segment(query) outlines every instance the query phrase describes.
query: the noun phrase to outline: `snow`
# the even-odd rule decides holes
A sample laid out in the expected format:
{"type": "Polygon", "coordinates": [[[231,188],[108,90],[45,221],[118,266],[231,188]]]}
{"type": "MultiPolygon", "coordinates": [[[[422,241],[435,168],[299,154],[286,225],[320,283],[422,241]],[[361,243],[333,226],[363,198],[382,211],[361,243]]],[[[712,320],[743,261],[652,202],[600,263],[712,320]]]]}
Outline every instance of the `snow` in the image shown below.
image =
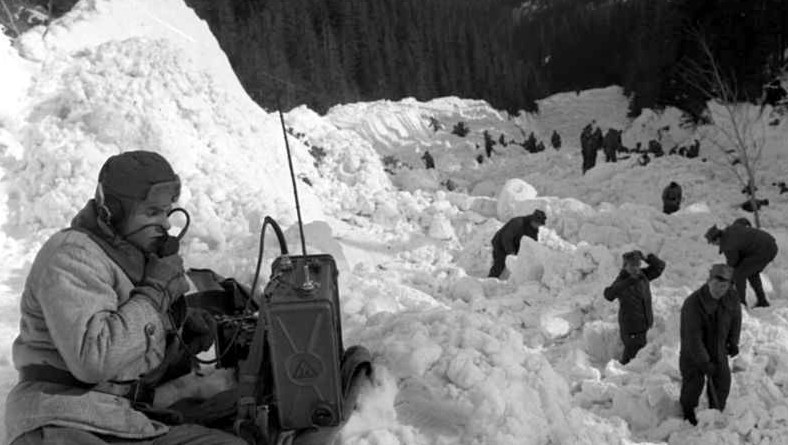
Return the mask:
{"type": "MultiPolygon", "coordinates": [[[[645,112],[631,122],[626,116],[627,100],[619,86],[558,94],[540,101],[540,114],[506,115],[482,101],[449,97],[420,102],[413,99],[337,105],[322,117],[303,105],[285,114],[309,253],[328,252],[338,261],[345,345],[363,344],[374,354],[375,377],[343,433],[343,444],[775,444],[788,443],[788,222],[785,197],[771,183],[784,180],[786,123],[759,126],[765,146],[759,188],[771,204],[762,211],[762,223],[777,238],[781,252],[763,274],[772,308],[745,311],[740,356],[733,360],[733,385],[725,413],[708,410],[702,397],[696,428],[681,420],[678,404],[678,312],[683,299],[704,282],[709,265],[722,259],[702,238],[706,228],[748,215],[737,208],[744,198],[732,174],[713,160],[721,157],[708,135],[712,128],[693,130],[682,125],[678,111],[645,112]],[[625,367],[616,362],[622,351],[616,319],[617,305],[602,299],[602,291],[618,274],[621,253],[634,248],[656,253],[668,263],[665,273],[653,283],[655,322],[646,347],[625,367]],[[603,128],[622,129],[625,146],[660,136],[680,144],[699,137],[702,155],[697,160],[668,155],[639,167],[633,159],[599,165],[582,176],[578,133],[592,119],[603,128]],[[524,238],[520,255],[507,258],[508,280],[486,279],[491,261],[490,237],[508,218],[540,208],[548,215],[537,242],[524,238]],[[518,145],[496,146],[494,155],[479,165],[484,130],[521,142],[532,130],[548,149],[531,155],[518,145]],[[660,192],[672,180],[683,185],[685,198],[681,211],[667,217],[661,211],[660,192]],[[434,155],[436,170],[425,170],[420,156],[427,149],[434,155]],[[557,152],[548,144],[553,128],[560,132],[564,145],[557,152]],[[465,139],[449,133],[462,120],[472,131],[465,139]],[[385,156],[407,165],[386,173],[385,156]],[[428,118],[436,118],[444,128],[433,132],[428,118]]],[[[207,267],[250,284],[252,279],[263,217],[272,215],[285,229],[291,251],[300,251],[291,184],[278,112],[260,109],[247,97],[207,26],[180,0],[83,0],[67,15],[45,28],[35,28],[13,43],[0,38],[0,197],[0,253],[6,261],[0,273],[0,392],[5,395],[16,379],[9,348],[18,331],[19,299],[32,258],[47,236],[63,227],[93,193],[98,170],[107,156],[130,149],[153,149],[168,158],[185,183],[180,203],[192,214],[192,224],[181,248],[189,267],[207,267]]],[[[264,259],[267,267],[277,253],[270,247],[264,259]]]]}

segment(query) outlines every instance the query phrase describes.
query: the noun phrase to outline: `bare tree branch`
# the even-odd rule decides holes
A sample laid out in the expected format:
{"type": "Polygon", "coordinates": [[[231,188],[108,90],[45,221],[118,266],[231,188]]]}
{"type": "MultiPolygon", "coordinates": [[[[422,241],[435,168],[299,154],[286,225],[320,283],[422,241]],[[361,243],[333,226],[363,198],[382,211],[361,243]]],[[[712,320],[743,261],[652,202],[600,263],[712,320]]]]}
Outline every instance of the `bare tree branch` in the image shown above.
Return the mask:
{"type": "Polygon", "coordinates": [[[20,34],[19,28],[17,27],[16,22],[14,18],[5,1],[6,0],[0,0],[0,3],[2,3],[4,9],[6,14],[8,17],[9,22],[15,33],[15,36],[19,36],[20,34]]]}
{"type": "Polygon", "coordinates": [[[723,156],[726,161],[724,165],[734,175],[745,191],[753,211],[756,227],[761,227],[756,196],[757,174],[759,170],[762,152],[766,141],[765,130],[762,124],[763,108],[754,113],[748,105],[739,103],[739,96],[734,75],[725,76],[715,57],[712,49],[702,34],[696,30],[694,34],[701,51],[701,60],[684,60],[682,76],[685,82],[707,98],[707,104],[715,133],[706,138],[723,156]]]}

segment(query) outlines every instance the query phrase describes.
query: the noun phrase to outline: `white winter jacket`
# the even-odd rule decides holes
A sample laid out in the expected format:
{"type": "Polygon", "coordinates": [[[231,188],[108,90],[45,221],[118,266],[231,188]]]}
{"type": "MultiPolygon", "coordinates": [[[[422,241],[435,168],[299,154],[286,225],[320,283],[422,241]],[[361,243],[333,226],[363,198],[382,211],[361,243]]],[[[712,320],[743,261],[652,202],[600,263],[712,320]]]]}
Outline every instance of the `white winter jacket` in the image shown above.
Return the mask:
{"type": "MultiPolygon", "coordinates": [[[[13,358],[16,369],[33,364],[45,364],[68,371],[76,378],[87,383],[133,380],[155,368],[162,361],[165,349],[165,331],[163,318],[147,300],[130,296],[133,285],[130,279],[99,245],[86,234],[76,230],[66,230],[54,234],[43,246],[32,265],[21,299],[21,315],[20,332],[13,345],[13,358]]],[[[124,438],[150,438],[168,432],[167,425],[150,420],[142,413],[133,409],[127,399],[98,391],[75,388],[47,382],[20,382],[12,389],[6,401],[5,420],[8,441],[44,425],[68,426],[124,438]]]]}

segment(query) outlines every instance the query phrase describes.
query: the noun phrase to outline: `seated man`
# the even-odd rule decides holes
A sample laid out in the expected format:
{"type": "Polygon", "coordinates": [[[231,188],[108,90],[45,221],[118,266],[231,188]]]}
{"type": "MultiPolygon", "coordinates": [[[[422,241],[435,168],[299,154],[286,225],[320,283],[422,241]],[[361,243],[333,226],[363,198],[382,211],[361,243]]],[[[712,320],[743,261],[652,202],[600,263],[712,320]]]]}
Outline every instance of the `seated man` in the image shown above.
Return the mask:
{"type": "Polygon", "coordinates": [[[522,237],[527,236],[538,242],[538,228],[545,224],[546,220],[546,215],[543,210],[536,209],[531,215],[515,217],[511,219],[502,227],[496,232],[492,240],[493,256],[493,264],[487,276],[499,278],[505,268],[505,259],[507,255],[519,253],[520,243],[522,237]]]}
{"type": "Polygon", "coordinates": [[[177,252],[177,240],[167,236],[169,213],[180,194],[181,182],[168,162],[155,152],[133,151],[110,157],[100,171],[95,195],[76,216],[69,227],[52,235],[36,256],[22,293],[20,333],[13,344],[13,362],[19,373],[19,382],[8,395],[5,413],[7,437],[12,444],[96,444],[135,440],[154,440],[158,443],[203,443],[246,444],[244,440],[230,434],[196,425],[167,426],[169,418],[160,417],[151,409],[148,384],[156,384],[159,380],[189,372],[190,364],[187,359],[185,369],[176,369],[184,356],[175,339],[178,334],[193,341],[184,346],[197,350],[207,349],[211,342],[209,321],[201,317],[186,317],[185,307],[176,303],[188,289],[182,259],[177,252]]]}

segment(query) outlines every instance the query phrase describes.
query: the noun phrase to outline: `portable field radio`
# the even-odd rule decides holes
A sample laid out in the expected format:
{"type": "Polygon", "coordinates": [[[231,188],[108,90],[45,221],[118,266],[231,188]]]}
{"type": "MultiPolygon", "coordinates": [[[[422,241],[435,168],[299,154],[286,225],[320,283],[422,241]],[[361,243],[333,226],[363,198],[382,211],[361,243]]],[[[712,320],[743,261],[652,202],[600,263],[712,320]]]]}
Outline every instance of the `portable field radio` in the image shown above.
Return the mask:
{"type": "Polygon", "coordinates": [[[267,328],[267,338],[271,359],[271,367],[274,393],[280,426],[285,429],[297,429],[315,426],[337,426],[342,420],[342,393],[340,367],[344,351],[342,343],[337,281],[338,272],[334,259],[329,255],[308,255],[304,256],[279,256],[272,265],[272,276],[264,291],[263,314],[267,328]]]}
{"type": "MultiPolygon", "coordinates": [[[[336,430],[348,420],[358,395],[359,379],[366,378],[371,374],[371,360],[369,352],[361,346],[354,346],[347,350],[343,347],[338,284],[338,270],[334,258],[327,254],[307,255],[296,184],[283,116],[279,111],[290,166],[303,255],[289,255],[281,229],[271,217],[265,218],[260,239],[260,252],[252,288],[254,292],[260,271],[266,227],[271,224],[279,242],[281,255],[272,262],[270,278],[259,301],[254,331],[241,351],[246,357],[239,357],[237,367],[239,371],[238,406],[234,432],[254,443],[267,443],[280,431],[336,430]]],[[[234,330],[227,341],[237,346],[239,342],[234,330]]],[[[247,306],[245,314],[251,313],[247,306]]]]}

